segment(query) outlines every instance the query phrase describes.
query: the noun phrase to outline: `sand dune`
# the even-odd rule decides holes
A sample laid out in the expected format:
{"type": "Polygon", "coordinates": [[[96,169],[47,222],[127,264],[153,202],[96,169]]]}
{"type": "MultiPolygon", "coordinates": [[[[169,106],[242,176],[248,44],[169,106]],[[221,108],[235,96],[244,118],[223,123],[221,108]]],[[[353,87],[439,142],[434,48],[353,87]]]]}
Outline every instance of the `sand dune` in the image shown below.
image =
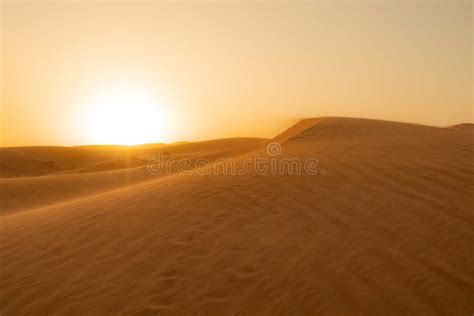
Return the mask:
{"type": "Polygon", "coordinates": [[[140,166],[146,164],[149,157],[160,152],[166,152],[170,154],[182,154],[196,156],[202,154],[217,153],[227,150],[238,148],[245,148],[257,144],[264,140],[257,138],[231,138],[189,143],[184,142],[169,144],[148,144],[136,146],[127,146],[105,145],[70,147],[47,146],[27,147],[14,147],[0,148],[0,177],[27,177],[43,175],[67,173],[77,173],[114,170],[140,166]]]}
{"type": "Polygon", "coordinates": [[[275,138],[283,146],[281,155],[269,157],[265,150],[266,140],[248,141],[225,148],[226,141],[217,145],[222,150],[205,150],[198,144],[184,144],[188,149],[175,149],[174,154],[215,157],[233,156],[239,164],[254,154],[280,162],[287,158],[295,158],[302,162],[310,158],[318,158],[317,175],[259,175],[251,165],[245,175],[189,175],[177,173],[160,177],[138,174],[138,168],[23,178],[2,179],[3,189],[12,187],[1,199],[13,204],[0,220],[0,310],[3,315],[218,315],[319,315],[364,314],[413,315],[428,314],[471,315],[474,307],[474,215],[472,211],[474,187],[474,135],[464,128],[444,128],[362,119],[320,118],[305,120],[275,138]],[[135,180],[116,185],[125,174],[134,174],[135,180]],[[71,196],[59,192],[75,186],[81,187],[71,196]],[[8,195],[20,192],[23,185],[27,188],[19,198],[8,195]],[[25,192],[35,189],[40,197],[25,192]]]}
{"type": "MultiPolygon", "coordinates": [[[[234,138],[227,139],[148,148],[142,151],[142,147],[132,148],[120,148],[117,152],[111,151],[103,152],[104,146],[97,147],[87,152],[88,157],[101,157],[105,159],[101,162],[89,159],[77,159],[68,165],[64,162],[76,152],[77,148],[59,148],[43,147],[21,148],[23,153],[28,153],[35,158],[28,160],[22,160],[24,165],[17,163],[16,174],[20,174],[26,170],[35,169],[35,173],[47,173],[51,169],[39,170],[38,157],[44,157],[49,153],[49,159],[62,166],[75,166],[67,170],[53,173],[44,176],[28,177],[0,178],[0,216],[18,212],[22,212],[52,204],[62,202],[132,185],[149,180],[155,180],[158,176],[150,174],[146,168],[149,158],[159,153],[165,153],[168,159],[174,158],[178,161],[185,157],[193,160],[205,158],[211,162],[220,157],[234,157],[254,150],[261,147],[267,140],[256,138],[234,138]],[[34,161],[31,166],[26,161],[34,161]]],[[[11,148],[5,148],[4,151],[10,152],[11,148]]],[[[5,157],[14,160],[10,155],[5,157]]],[[[176,168],[169,169],[174,172],[176,168]]]]}
{"type": "Polygon", "coordinates": [[[460,124],[449,127],[457,131],[461,131],[470,133],[474,133],[474,124],[466,123],[462,123],[464,124],[460,124]]]}

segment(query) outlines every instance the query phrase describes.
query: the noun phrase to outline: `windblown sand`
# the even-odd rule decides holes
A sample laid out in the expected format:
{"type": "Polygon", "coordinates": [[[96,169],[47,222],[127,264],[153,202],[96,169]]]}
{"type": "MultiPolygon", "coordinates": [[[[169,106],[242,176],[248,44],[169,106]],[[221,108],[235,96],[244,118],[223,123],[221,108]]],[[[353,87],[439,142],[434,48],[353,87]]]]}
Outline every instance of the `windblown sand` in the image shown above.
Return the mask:
{"type": "Polygon", "coordinates": [[[2,315],[284,315],[420,315],[425,314],[470,315],[474,312],[474,134],[472,125],[444,128],[360,119],[323,118],[302,121],[274,139],[282,144],[282,153],[275,159],[296,158],[302,162],[309,158],[318,158],[318,175],[258,175],[252,166],[245,175],[190,175],[174,172],[170,175],[151,176],[143,166],[144,157],[162,150],[175,157],[208,157],[211,162],[220,157],[233,157],[240,162],[256,153],[269,159],[264,146],[271,140],[238,139],[133,150],[134,159],[120,149],[113,152],[102,148],[58,148],[1,149],[1,178],[0,257],[0,311],[2,315]],[[38,160],[39,151],[48,158],[38,160]]]}

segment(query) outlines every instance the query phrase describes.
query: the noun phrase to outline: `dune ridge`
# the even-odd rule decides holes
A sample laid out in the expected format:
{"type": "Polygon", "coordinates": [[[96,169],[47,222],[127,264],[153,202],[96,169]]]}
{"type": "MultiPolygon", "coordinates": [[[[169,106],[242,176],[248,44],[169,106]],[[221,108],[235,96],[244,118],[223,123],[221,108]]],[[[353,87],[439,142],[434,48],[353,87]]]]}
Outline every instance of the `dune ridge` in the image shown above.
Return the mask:
{"type": "MultiPolygon", "coordinates": [[[[472,211],[474,187],[474,139],[472,134],[454,129],[372,120],[341,118],[318,118],[303,121],[273,139],[282,144],[282,153],[274,159],[296,158],[301,161],[310,158],[318,158],[318,175],[258,175],[251,166],[246,175],[193,175],[175,174],[139,182],[116,189],[48,205],[25,212],[15,212],[0,218],[0,260],[2,276],[0,280],[0,311],[6,315],[22,314],[53,315],[308,315],[374,314],[395,315],[443,314],[463,315],[472,313],[474,286],[474,215],[472,211]]],[[[236,157],[237,164],[255,153],[270,158],[265,151],[266,140],[240,150],[237,146],[226,154],[236,157]]]]}

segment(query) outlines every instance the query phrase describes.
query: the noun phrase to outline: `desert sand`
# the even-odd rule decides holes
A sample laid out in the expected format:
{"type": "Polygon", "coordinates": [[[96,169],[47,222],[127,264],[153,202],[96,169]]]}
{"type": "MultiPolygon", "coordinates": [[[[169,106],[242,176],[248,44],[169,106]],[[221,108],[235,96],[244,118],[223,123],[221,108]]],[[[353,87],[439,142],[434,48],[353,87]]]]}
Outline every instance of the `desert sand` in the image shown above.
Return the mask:
{"type": "Polygon", "coordinates": [[[444,128],[374,120],[339,118],[305,119],[273,139],[241,138],[169,145],[159,144],[133,148],[113,147],[40,147],[0,149],[0,311],[2,315],[361,315],[419,315],[423,314],[470,315],[474,312],[474,126],[466,124],[444,128]],[[266,145],[273,141],[280,143],[282,152],[273,159],[297,158],[300,162],[310,158],[318,158],[317,175],[259,175],[252,168],[244,175],[221,175],[183,174],[175,170],[169,175],[151,175],[145,167],[147,158],[160,152],[173,157],[195,159],[206,157],[212,164],[218,157],[233,157],[239,163],[256,154],[267,159],[266,145]]]}

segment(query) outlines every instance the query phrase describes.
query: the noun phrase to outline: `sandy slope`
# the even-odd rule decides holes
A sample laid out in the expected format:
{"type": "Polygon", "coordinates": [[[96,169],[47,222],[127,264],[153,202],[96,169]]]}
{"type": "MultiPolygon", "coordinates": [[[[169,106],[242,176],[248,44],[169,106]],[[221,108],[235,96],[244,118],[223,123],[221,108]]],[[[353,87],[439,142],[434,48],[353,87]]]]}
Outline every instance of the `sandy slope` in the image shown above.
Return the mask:
{"type": "MultiPolygon", "coordinates": [[[[225,175],[213,176],[176,174],[106,192],[2,217],[0,227],[0,309],[3,315],[31,314],[84,315],[207,315],[428,314],[471,315],[474,307],[474,214],[472,210],[474,185],[474,137],[470,132],[408,124],[358,119],[327,118],[310,120],[278,137],[283,142],[282,153],[278,158],[319,158],[318,175],[258,175],[252,171],[244,175],[225,175]]],[[[259,157],[266,157],[263,147],[259,157]]]]}

